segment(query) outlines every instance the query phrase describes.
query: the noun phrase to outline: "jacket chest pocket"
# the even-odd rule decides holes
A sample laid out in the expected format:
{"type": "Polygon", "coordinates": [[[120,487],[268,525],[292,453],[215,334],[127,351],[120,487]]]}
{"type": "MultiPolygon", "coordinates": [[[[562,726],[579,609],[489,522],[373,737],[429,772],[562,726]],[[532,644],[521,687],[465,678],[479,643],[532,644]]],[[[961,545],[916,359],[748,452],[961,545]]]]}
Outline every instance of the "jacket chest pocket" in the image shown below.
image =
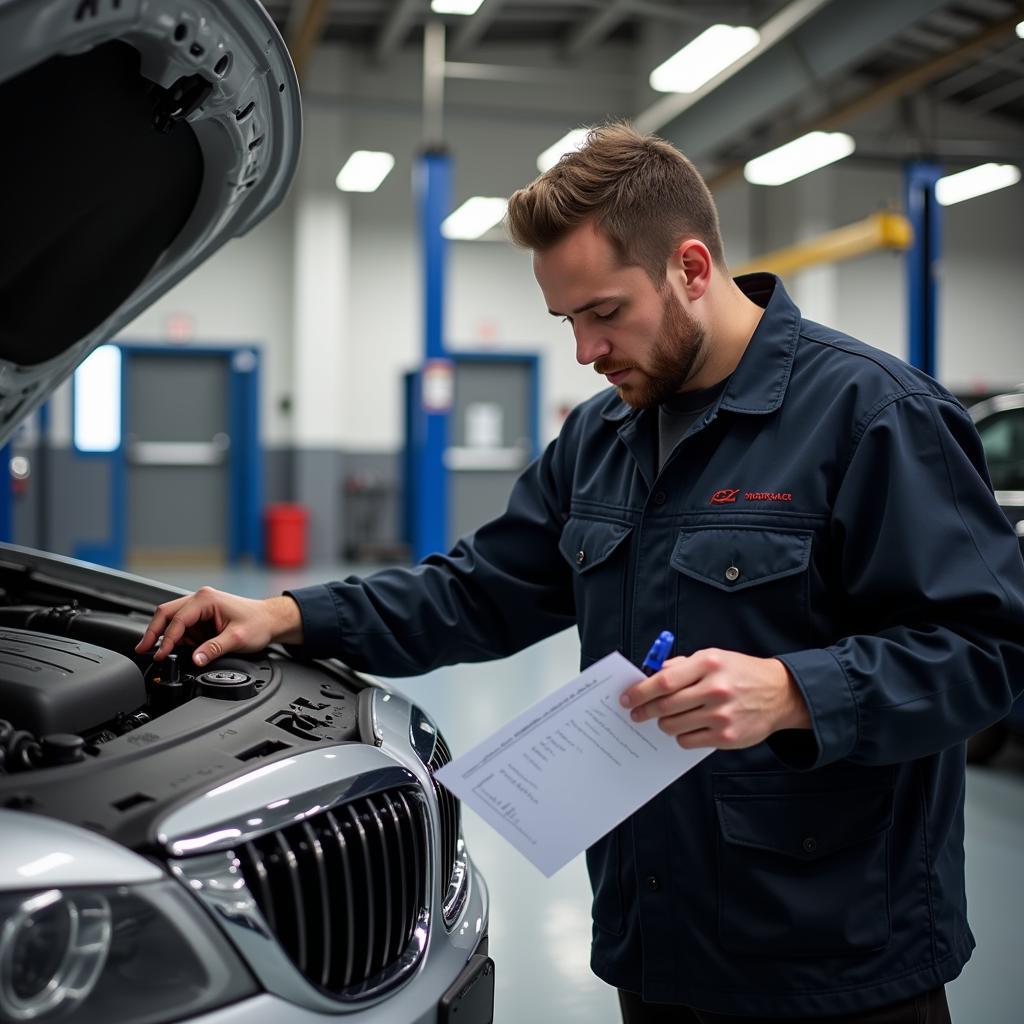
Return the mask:
{"type": "Polygon", "coordinates": [[[687,528],[680,530],[669,564],[679,574],[677,586],[677,616],[679,632],[693,649],[716,647],[739,650],[752,655],[780,654],[809,639],[809,568],[813,535],[811,531],[774,529],[736,526],[687,528]]]}
{"type": "Polygon", "coordinates": [[[584,662],[596,660],[622,645],[623,610],[626,602],[627,565],[629,545],[626,541],[632,531],[631,525],[572,517],[566,523],[559,540],[559,551],[573,570],[574,597],[584,662]]]}

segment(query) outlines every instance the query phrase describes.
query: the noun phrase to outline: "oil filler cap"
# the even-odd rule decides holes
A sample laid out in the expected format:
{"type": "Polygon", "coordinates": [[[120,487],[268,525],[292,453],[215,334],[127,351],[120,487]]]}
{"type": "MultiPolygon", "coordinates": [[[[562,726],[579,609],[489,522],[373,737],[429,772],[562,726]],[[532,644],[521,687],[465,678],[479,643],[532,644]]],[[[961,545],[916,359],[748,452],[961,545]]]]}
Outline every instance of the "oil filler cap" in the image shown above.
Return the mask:
{"type": "Polygon", "coordinates": [[[255,680],[247,674],[239,671],[226,669],[208,671],[197,678],[199,695],[224,700],[242,700],[255,696],[256,692],[255,680]]]}

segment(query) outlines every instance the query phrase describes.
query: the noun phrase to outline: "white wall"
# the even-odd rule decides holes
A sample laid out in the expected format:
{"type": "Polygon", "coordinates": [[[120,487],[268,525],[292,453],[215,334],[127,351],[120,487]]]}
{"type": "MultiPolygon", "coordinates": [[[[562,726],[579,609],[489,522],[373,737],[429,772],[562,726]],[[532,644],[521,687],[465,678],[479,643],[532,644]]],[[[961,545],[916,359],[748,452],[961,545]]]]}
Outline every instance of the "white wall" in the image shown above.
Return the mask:
{"type": "MultiPolygon", "coordinates": [[[[393,450],[401,444],[402,375],[421,360],[423,322],[422,259],[418,204],[412,184],[422,139],[419,99],[421,70],[418,55],[405,53],[382,69],[362,60],[353,72],[351,92],[339,95],[310,94],[311,109],[338,107],[351,111],[351,148],[385,149],[396,154],[396,168],[375,194],[349,196],[352,214],[350,344],[345,370],[345,446],[358,449],[393,450]]],[[[474,194],[506,196],[536,176],[536,155],[574,126],[628,113],[627,76],[612,76],[603,69],[616,63],[597,59],[589,79],[585,73],[573,84],[517,86],[487,82],[448,81],[445,138],[452,160],[451,206],[474,194]]],[[[571,333],[548,314],[532,274],[529,255],[514,248],[497,233],[497,240],[448,243],[445,340],[452,349],[542,352],[542,430],[547,438],[557,431],[560,409],[586,398],[604,383],[596,374],[575,364],[571,333]]],[[[495,51],[487,56],[493,63],[547,62],[545,52],[505,54],[495,51]]]]}
{"type": "MultiPolygon", "coordinates": [[[[297,407],[310,397],[302,383],[320,364],[308,341],[309,303],[328,298],[322,360],[318,407],[330,396],[330,427],[319,440],[342,449],[392,451],[401,445],[401,375],[419,361],[422,344],[421,241],[411,180],[421,140],[419,55],[406,51],[384,66],[335,46],[320,51],[306,94],[306,137],[302,171],[286,204],[245,238],[232,242],[122,333],[127,339],[163,341],[169,316],[182,313],[192,318],[199,342],[256,342],[264,348],[263,438],[270,446],[305,442],[295,418],[280,407],[288,395],[297,407]],[[310,235],[298,226],[311,197],[330,208],[334,230],[347,231],[334,262],[350,266],[338,296],[325,296],[332,277],[325,274],[300,308],[294,273],[297,250],[308,248],[310,235]],[[344,196],[331,185],[341,160],[355,148],[387,148],[397,156],[396,167],[377,194],[344,196]]],[[[636,112],[636,83],[613,46],[572,70],[576,79],[528,86],[460,81],[447,83],[446,139],[453,157],[452,206],[473,194],[507,195],[536,175],[535,155],[573,126],[636,112]]],[[[939,349],[939,375],[951,388],[1000,387],[1024,381],[1024,349],[1018,337],[1024,189],[1017,187],[945,211],[939,349]]],[[[452,348],[538,351],[543,354],[542,427],[546,437],[556,431],[562,409],[590,395],[604,383],[591,370],[575,365],[571,333],[547,314],[527,257],[502,240],[449,244],[446,335],[452,348]]],[[[771,191],[730,184],[718,197],[728,260],[735,265],[761,252],[902,204],[900,168],[848,163],[771,191]]],[[[898,254],[880,253],[820,271],[796,275],[787,283],[806,313],[897,354],[905,355],[906,316],[903,260],[898,254]]],[[[488,53],[488,61],[558,67],[550,53],[488,53]]],[[[953,116],[943,130],[989,136],[991,127],[953,116]]]]}

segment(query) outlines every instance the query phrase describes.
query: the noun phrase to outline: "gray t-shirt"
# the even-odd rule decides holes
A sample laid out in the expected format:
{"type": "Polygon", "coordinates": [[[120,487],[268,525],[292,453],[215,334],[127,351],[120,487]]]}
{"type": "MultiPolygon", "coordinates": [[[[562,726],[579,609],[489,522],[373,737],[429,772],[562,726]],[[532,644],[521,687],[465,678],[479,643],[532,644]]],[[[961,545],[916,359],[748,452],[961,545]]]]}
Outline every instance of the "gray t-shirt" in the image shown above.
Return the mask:
{"type": "Polygon", "coordinates": [[[706,389],[676,393],[659,406],[658,431],[658,466],[660,471],[674,448],[693,424],[714,404],[725,389],[729,377],[706,389]]]}

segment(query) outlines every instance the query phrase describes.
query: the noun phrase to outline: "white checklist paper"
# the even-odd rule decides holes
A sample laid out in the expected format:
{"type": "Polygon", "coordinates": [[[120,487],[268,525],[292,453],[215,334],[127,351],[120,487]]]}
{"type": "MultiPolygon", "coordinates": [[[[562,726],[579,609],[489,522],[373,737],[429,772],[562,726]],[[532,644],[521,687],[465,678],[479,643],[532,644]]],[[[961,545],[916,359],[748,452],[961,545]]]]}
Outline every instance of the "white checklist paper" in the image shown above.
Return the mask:
{"type": "Polygon", "coordinates": [[[644,678],[645,674],[616,651],[597,662],[555,692],[542,699],[483,742],[436,772],[436,777],[549,877],[713,751],[709,749],[686,750],[659,728],[655,719],[635,724],[618,700],[623,690],[644,678]]]}

